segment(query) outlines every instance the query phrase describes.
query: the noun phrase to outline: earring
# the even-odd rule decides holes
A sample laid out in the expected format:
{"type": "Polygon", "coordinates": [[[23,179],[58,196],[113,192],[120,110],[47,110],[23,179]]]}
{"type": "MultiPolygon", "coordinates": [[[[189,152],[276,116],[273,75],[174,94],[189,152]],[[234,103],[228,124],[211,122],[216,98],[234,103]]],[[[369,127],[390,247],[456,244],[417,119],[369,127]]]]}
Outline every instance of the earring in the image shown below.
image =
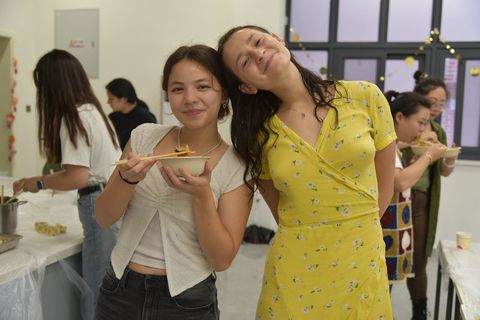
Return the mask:
{"type": "Polygon", "coordinates": [[[228,110],[228,100],[224,100],[221,104],[221,108],[224,112],[228,110]]]}

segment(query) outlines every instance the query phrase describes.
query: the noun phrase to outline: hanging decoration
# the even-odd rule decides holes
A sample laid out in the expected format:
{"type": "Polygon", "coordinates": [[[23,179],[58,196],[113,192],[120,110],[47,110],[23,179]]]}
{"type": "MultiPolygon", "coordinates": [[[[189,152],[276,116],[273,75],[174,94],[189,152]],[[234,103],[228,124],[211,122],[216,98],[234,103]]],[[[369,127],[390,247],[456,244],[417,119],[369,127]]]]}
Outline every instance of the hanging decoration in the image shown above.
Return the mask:
{"type": "Polygon", "coordinates": [[[407,56],[405,59],[405,64],[409,66],[412,66],[415,62],[415,58],[412,56],[407,56]]]}
{"type": "MultiPolygon", "coordinates": [[[[292,40],[295,42],[299,42],[300,38],[299,34],[295,32],[296,33],[293,33],[292,40]]],[[[293,28],[291,28],[289,29],[293,32],[293,28]]]]}
{"type": "Polygon", "coordinates": [[[433,41],[435,40],[439,42],[444,45],[446,50],[459,61],[463,58],[458,54],[453,46],[446,42],[444,38],[442,36],[438,28],[435,28],[430,31],[430,36],[425,39],[424,44],[419,46],[417,51],[415,52],[415,56],[418,56],[417,55],[425,50],[425,45],[427,46],[432,45],[433,41]]]}
{"type": "MultiPolygon", "coordinates": [[[[444,45],[446,50],[459,61],[463,58],[457,53],[456,49],[443,38],[438,28],[435,28],[430,31],[430,35],[425,39],[424,44],[420,45],[416,51],[413,56],[408,56],[403,60],[407,66],[414,66],[417,56],[424,51],[426,46],[430,46],[435,41],[437,41],[444,45]]],[[[292,41],[297,43],[298,47],[303,51],[307,51],[305,47],[301,41],[300,36],[294,29],[292,26],[289,30],[292,37],[292,41]]],[[[319,68],[318,70],[321,75],[327,75],[328,71],[327,67],[323,66],[319,67],[317,61],[315,61],[310,53],[305,52],[305,56],[310,59],[310,60],[314,66],[319,68]]],[[[474,77],[480,76],[480,68],[472,68],[470,71],[470,75],[474,77]]],[[[383,82],[386,79],[383,75],[379,80],[383,82]]]]}
{"type": "Polygon", "coordinates": [[[10,112],[6,116],[6,121],[7,127],[10,132],[8,138],[8,161],[12,161],[14,156],[16,152],[15,143],[15,137],[13,133],[13,126],[15,119],[15,114],[17,111],[18,102],[18,98],[15,93],[16,83],[16,76],[18,73],[17,67],[18,63],[16,58],[12,59],[13,72],[13,76],[11,82],[11,108],[10,112]]]}
{"type": "MultiPolygon", "coordinates": [[[[438,28],[435,28],[430,31],[430,35],[425,39],[423,44],[418,47],[413,56],[407,56],[404,60],[405,64],[410,67],[414,65],[416,60],[416,57],[423,52],[427,46],[430,46],[436,41],[444,45],[446,50],[453,56],[454,56],[457,61],[459,61],[463,58],[458,54],[453,46],[446,42],[444,38],[442,37],[440,32],[438,28]]],[[[480,70],[477,68],[472,68],[470,72],[471,76],[476,76],[480,75],[480,70]]],[[[388,74],[387,77],[391,76],[399,70],[395,70],[388,74]]],[[[385,77],[383,75],[378,79],[382,82],[385,81],[385,77]]]]}
{"type": "MultiPolygon", "coordinates": [[[[306,52],[305,52],[305,56],[310,60],[315,67],[316,68],[318,68],[318,72],[322,75],[327,75],[328,71],[327,67],[324,66],[320,67],[318,63],[314,59],[310,53],[306,52]]],[[[298,43],[299,48],[303,51],[307,51],[303,44],[300,40],[300,35],[295,31],[293,27],[290,27],[290,34],[292,34],[292,41],[298,43]]]]}

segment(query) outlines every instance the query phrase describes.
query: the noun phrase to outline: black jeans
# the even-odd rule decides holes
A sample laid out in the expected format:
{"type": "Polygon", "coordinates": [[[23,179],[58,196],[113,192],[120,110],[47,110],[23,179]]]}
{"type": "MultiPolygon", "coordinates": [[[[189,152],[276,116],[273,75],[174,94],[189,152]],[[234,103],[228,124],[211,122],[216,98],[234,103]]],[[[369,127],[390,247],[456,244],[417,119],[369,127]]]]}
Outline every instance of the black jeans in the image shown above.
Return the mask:
{"type": "Polygon", "coordinates": [[[170,295],[166,276],[157,276],[140,274],[128,268],[125,271],[121,279],[117,279],[111,266],[109,266],[100,289],[97,305],[96,320],[115,320],[119,319],[134,320],[219,320],[217,293],[214,276],[212,275],[191,288],[174,297],[170,295]]]}

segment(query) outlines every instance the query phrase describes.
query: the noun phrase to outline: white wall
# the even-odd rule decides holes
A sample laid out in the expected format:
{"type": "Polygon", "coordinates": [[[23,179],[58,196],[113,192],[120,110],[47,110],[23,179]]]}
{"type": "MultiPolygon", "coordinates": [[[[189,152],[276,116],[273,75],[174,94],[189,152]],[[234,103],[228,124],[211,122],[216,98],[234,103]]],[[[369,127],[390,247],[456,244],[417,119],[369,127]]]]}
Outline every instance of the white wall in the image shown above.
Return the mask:
{"type": "MultiPolygon", "coordinates": [[[[167,56],[181,44],[203,43],[215,47],[219,37],[231,27],[242,24],[257,24],[283,35],[285,6],[285,0],[204,0],[200,1],[190,0],[100,0],[0,0],[0,30],[6,30],[12,33],[16,39],[15,54],[19,61],[18,87],[19,105],[15,127],[18,151],[13,167],[13,176],[26,176],[38,174],[44,162],[38,155],[35,111],[26,114],[24,107],[28,104],[35,108],[35,93],[31,74],[39,57],[54,47],[54,10],[100,8],[99,61],[99,79],[93,79],[91,83],[106,112],[111,112],[110,107],[106,103],[104,85],[115,77],[126,77],[134,83],[139,97],[147,102],[158,119],[160,115],[161,96],[160,83],[163,64],[167,56]]],[[[229,138],[227,126],[223,125],[222,134],[229,138]]]]}
{"type": "MultiPolygon", "coordinates": [[[[221,34],[231,27],[242,24],[258,24],[283,36],[285,17],[285,0],[174,0],[19,0],[0,0],[0,31],[5,30],[15,36],[14,53],[19,62],[17,81],[17,93],[20,99],[15,128],[18,152],[14,164],[14,177],[37,175],[44,164],[38,153],[35,111],[26,114],[25,105],[35,106],[35,93],[31,74],[38,58],[54,46],[54,10],[67,9],[100,8],[100,41],[99,45],[100,57],[99,79],[91,81],[95,92],[104,105],[107,113],[111,110],[106,104],[104,85],[114,77],[122,76],[130,79],[136,87],[139,97],[146,101],[158,117],[160,113],[160,81],[162,66],[166,57],[179,45],[199,42],[216,47],[216,41],[221,34]]],[[[480,241],[480,211],[476,200],[480,198],[480,193],[474,183],[480,180],[480,163],[463,161],[450,177],[444,179],[437,239],[454,239],[455,230],[463,230],[473,232],[475,241],[480,241]]],[[[270,227],[274,225],[264,203],[257,203],[251,221],[270,227]]],[[[222,134],[228,138],[228,122],[223,126],[222,134]]]]}
{"type": "MultiPolygon", "coordinates": [[[[15,91],[19,99],[18,108],[14,130],[14,134],[16,137],[16,146],[17,152],[13,166],[14,174],[18,176],[34,174],[39,172],[37,168],[40,161],[38,150],[36,126],[36,119],[34,111],[35,103],[35,90],[32,78],[32,74],[36,57],[35,15],[34,10],[34,0],[24,0],[20,1],[12,0],[0,0],[0,32],[13,37],[13,55],[18,59],[18,68],[19,72],[16,76],[17,85],[15,91]],[[26,105],[32,106],[32,112],[26,114],[25,109],[26,105]]],[[[7,150],[0,150],[0,152],[7,152],[7,150]]]]}
{"type": "Polygon", "coordinates": [[[459,160],[457,166],[453,173],[448,177],[442,179],[442,189],[440,205],[440,211],[436,239],[446,239],[455,240],[455,231],[465,231],[473,233],[473,241],[480,242],[480,190],[479,186],[480,178],[480,161],[465,161],[459,160]]]}

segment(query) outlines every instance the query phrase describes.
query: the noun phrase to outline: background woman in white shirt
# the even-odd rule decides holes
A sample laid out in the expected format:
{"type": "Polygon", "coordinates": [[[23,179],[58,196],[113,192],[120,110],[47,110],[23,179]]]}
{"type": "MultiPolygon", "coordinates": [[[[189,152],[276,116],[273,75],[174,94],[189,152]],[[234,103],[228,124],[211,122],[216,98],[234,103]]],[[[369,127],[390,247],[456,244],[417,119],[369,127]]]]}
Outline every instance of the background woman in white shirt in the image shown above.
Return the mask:
{"type": "Polygon", "coordinates": [[[108,269],[101,288],[97,308],[97,319],[219,319],[214,272],[225,270],[232,262],[240,246],[251,206],[251,191],[244,182],[244,164],[229,145],[223,141],[218,131],[217,122],[228,114],[228,98],[224,89],[223,74],[214,49],[203,45],[179,47],[168,59],[164,67],[162,87],[167,93],[173,113],[183,126],[171,126],[152,124],[143,124],[132,131],[131,138],[122,155],[129,162],[118,166],[97,202],[97,221],[103,226],[110,226],[123,216],[118,242],[112,253],[111,265],[108,269]],[[187,145],[198,155],[209,156],[204,172],[199,176],[193,176],[186,170],[182,171],[183,180],[178,178],[169,167],[162,167],[160,162],[140,160],[140,155],[172,153],[174,149],[187,145]]]}
{"type": "MultiPolygon", "coordinates": [[[[115,228],[102,228],[95,222],[95,200],[111,174],[111,163],[120,157],[121,152],[114,131],[94,94],[85,71],[78,60],[66,51],[54,49],[39,59],[33,74],[35,85],[37,89],[37,107],[39,118],[38,136],[41,153],[46,156],[48,162],[61,163],[63,170],[54,174],[20,179],[14,183],[14,193],[22,189],[28,192],[37,192],[41,189],[68,190],[78,189],[78,210],[84,233],[84,240],[82,250],[82,275],[93,293],[93,301],[96,301],[96,297],[110,253],[115,243],[115,228]]],[[[86,308],[93,314],[93,304],[86,308]]]]}

